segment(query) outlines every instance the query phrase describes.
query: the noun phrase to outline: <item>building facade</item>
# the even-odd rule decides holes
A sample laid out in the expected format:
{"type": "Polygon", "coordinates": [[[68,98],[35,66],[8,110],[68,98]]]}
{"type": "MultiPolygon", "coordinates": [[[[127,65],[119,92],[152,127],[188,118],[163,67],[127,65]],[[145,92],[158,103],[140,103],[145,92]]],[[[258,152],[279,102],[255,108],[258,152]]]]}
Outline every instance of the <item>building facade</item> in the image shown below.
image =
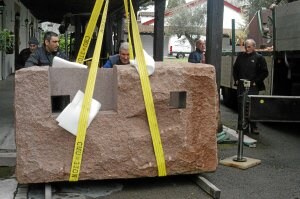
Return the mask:
{"type": "Polygon", "coordinates": [[[16,0],[0,0],[0,33],[4,34],[5,32],[9,32],[12,39],[12,47],[9,51],[5,50],[0,50],[0,76],[1,80],[5,79],[11,74],[15,72],[15,62],[16,58],[21,50],[28,47],[28,41],[30,37],[35,36],[39,41],[42,30],[39,26],[38,22],[32,14],[20,1],[16,0]]]}

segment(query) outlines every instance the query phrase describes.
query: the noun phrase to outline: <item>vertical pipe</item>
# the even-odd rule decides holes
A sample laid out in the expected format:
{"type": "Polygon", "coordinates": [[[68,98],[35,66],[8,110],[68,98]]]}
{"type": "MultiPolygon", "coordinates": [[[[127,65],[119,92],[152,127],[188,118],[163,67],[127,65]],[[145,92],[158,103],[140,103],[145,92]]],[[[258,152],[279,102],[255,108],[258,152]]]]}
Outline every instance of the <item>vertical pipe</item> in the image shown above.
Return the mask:
{"type": "Polygon", "coordinates": [[[70,55],[68,51],[68,31],[65,31],[64,35],[65,39],[65,52],[70,59],[70,55]]]}
{"type": "Polygon", "coordinates": [[[205,56],[206,63],[215,66],[216,72],[216,80],[218,89],[218,93],[220,91],[221,73],[221,62],[222,50],[223,28],[223,22],[224,4],[224,0],[208,0],[207,3],[207,18],[206,39],[206,51],[205,56]]]}
{"type": "Polygon", "coordinates": [[[244,131],[243,126],[245,119],[245,114],[246,98],[248,94],[248,89],[245,89],[243,80],[240,80],[238,84],[238,125],[238,148],[237,157],[233,159],[234,161],[241,162],[245,162],[247,158],[243,158],[243,151],[244,131]]]}
{"type": "Polygon", "coordinates": [[[230,78],[230,87],[232,88],[233,83],[234,85],[233,78],[233,68],[235,53],[236,55],[235,50],[236,43],[235,40],[235,19],[232,19],[232,39],[230,40],[232,40],[231,44],[232,42],[232,47],[231,62],[231,74],[232,74],[230,78]]]}

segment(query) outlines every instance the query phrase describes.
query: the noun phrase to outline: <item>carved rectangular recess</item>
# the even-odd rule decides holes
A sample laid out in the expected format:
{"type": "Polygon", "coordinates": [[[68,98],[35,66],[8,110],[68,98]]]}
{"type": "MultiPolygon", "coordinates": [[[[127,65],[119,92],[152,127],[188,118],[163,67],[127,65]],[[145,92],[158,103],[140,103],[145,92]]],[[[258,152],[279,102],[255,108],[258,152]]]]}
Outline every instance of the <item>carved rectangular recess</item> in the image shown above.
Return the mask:
{"type": "Polygon", "coordinates": [[[52,113],[59,113],[63,111],[66,106],[70,103],[70,95],[63,95],[59,96],[51,96],[51,103],[52,109],[52,113]]]}
{"type": "Polygon", "coordinates": [[[178,109],[182,109],[186,108],[186,91],[173,91],[171,92],[170,93],[170,97],[169,106],[172,108],[178,109]]]}

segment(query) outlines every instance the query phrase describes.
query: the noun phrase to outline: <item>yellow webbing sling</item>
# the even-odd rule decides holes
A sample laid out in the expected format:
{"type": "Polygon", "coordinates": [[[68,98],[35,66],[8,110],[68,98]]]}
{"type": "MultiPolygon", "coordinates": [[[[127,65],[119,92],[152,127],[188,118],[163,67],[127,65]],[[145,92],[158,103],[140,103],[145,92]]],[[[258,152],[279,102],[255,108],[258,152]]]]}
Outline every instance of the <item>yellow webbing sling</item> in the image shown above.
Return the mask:
{"type": "Polygon", "coordinates": [[[129,50],[130,60],[133,60],[134,58],[132,45],[131,36],[132,36],[131,33],[130,26],[131,28],[131,23],[129,17],[128,1],[126,0],[124,0],[125,15],[127,20],[127,28],[128,36],[129,46],[129,50]]]}
{"type": "MultiPolygon", "coordinates": [[[[69,181],[78,181],[79,177],[82,158],[87,127],[88,122],[88,118],[90,110],[90,107],[92,99],[97,73],[103,38],[104,30],[106,19],[109,0],[107,0],[103,11],[102,18],[98,35],[92,61],[91,66],[89,73],[86,88],[81,111],[79,120],[78,129],[74,150],[72,164],[69,179],[69,181]]],[[[100,1],[101,7],[97,7],[97,9],[101,10],[103,4],[103,0],[102,0],[97,0],[96,4],[100,1]]],[[[95,16],[91,16],[90,23],[93,18],[95,16]]],[[[88,30],[92,32],[95,30],[88,30]]],[[[96,13],[93,12],[92,15],[96,13]]]]}
{"type": "Polygon", "coordinates": [[[81,63],[82,64],[85,60],[86,55],[93,35],[94,30],[96,26],[100,13],[103,4],[103,0],[96,0],[91,16],[89,21],[83,38],[82,41],[76,60],[77,63],[81,63]]]}
{"type": "MultiPolygon", "coordinates": [[[[143,51],[142,43],[140,37],[138,27],[135,16],[131,0],[129,1],[130,8],[130,17],[133,39],[141,82],[150,131],[152,139],[158,170],[158,176],[163,176],[167,175],[163,149],[155,111],[151,89],[143,51]]],[[[102,14],[102,18],[94,52],[91,66],[86,87],[82,108],[80,115],[77,135],[74,150],[71,170],[70,173],[69,181],[78,181],[79,177],[82,157],[87,126],[90,107],[94,89],[101,50],[102,43],[109,0],[107,0],[102,14]]],[[[76,62],[82,63],[86,55],[95,26],[103,4],[103,0],[97,0],[94,7],[91,17],[89,21],[85,35],[81,45],[79,53],[76,62]]],[[[128,29],[130,47],[130,55],[132,59],[133,55],[132,43],[130,37],[130,25],[128,29]]],[[[129,19],[128,8],[128,1],[124,0],[126,15],[127,19],[129,19]]]]}
{"type": "MultiPolygon", "coordinates": [[[[131,0],[129,0],[130,4],[130,19],[132,27],[133,39],[136,56],[137,61],[138,65],[138,69],[140,77],[144,100],[148,119],[149,126],[151,134],[154,151],[158,168],[158,176],[167,176],[164,154],[162,144],[159,131],[156,115],[152,94],[151,89],[149,78],[144,55],[143,50],[142,44],[139,32],[138,26],[135,15],[131,0]]],[[[127,4],[127,0],[124,0],[125,8],[127,4]]]]}

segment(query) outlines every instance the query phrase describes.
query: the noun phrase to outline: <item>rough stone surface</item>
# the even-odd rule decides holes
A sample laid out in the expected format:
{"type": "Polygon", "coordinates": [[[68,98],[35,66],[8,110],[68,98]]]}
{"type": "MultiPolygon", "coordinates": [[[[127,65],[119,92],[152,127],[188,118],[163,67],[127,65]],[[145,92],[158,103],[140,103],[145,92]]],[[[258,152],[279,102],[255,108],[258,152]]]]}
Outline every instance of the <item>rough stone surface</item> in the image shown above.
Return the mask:
{"type": "MultiPolygon", "coordinates": [[[[217,163],[217,153],[216,134],[218,123],[217,117],[219,108],[214,66],[209,65],[185,63],[168,63],[156,62],[156,72],[150,77],[151,85],[155,107],[167,168],[167,175],[188,174],[216,171],[217,163]],[[186,108],[178,108],[170,106],[170,92],[186,92],[186,108]]],[[[112,69],[99,69],[94,94],[94,99],[104,102],[100,111],[88,128],[85,143],[80,175],[80,180],[149,177],[157,176],[158,174],[145,108],[139,76],[135,69],[130,66],[117,66],[112,69]]],[[[16,176],[19,183],[33,183],[63,181],[68,181],[72,159],[75,140],[75,136],[60,127],[55,120],[57,113],[52,113],[51,96],[68,95],[72,98],[78,90],[84,88],[88,73],[82,69],[65,69],[42,67],[32,67],[17,71],[15,78],[15,108],[17,159],[16,176]]]]}

